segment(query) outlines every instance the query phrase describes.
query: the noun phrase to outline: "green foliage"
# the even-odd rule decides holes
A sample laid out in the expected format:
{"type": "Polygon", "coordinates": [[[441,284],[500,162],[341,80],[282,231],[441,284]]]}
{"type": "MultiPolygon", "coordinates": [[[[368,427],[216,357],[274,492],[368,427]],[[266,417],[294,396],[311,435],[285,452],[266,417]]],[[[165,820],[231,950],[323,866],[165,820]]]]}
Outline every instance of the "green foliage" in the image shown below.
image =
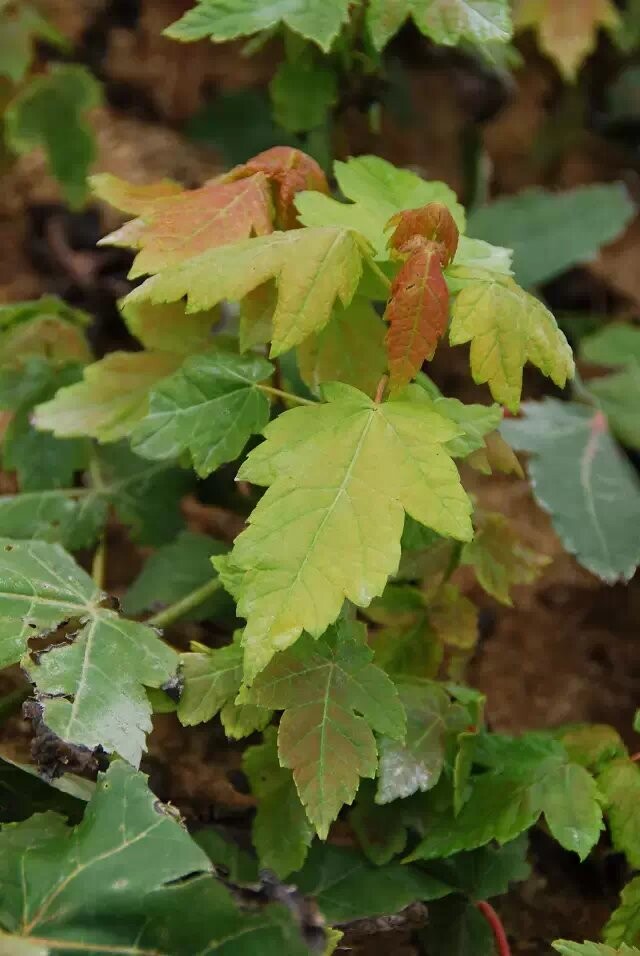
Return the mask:
{"type": "Polygon", "coordinates": [[[581,944],[562,940],[558,940],[552,944],[555,950],[565,956],[638,956],[640,950],[633,947],[629,947],[623,943],[621,947],[612,947],[604,944],[587,942],[581,944]]]}
{"type": "Polygon", "coordinates": [[[32,939],[37,951],[64,950],[66,942],[72,949],[87,952],[127,949],[130,954],[160,952],[183,956],[212,947],[236,956],[248,956],[259,939],[260,952],[270,956],[282,951],[300,956],[307,952],[291,916],[281,906],[266,907],[261,914],[250,916],[240,911],[226,887],[214,879],[210,860],[147,787],[145,777],[118,760],[100,780],[80,825],[70,829],[56,813],[40,814],[2,829],[0,879],[6,891],[3,895],[0,944],[5,952],[17,952],[32,939]]]}
{"type": "Polygon", "coordinates": [[[634,216],[634,207],[623,184],[580,186],[567,192],[554,193],[538,188],[527,189],[512,197],[502,198],[474,211],[469,220],[469,234],[498,245],[513,248],[513,267],[516,280],[526,288],[547,282],[572,267],[594,259],[601,247],[616,238],[626,227],[634,216]]]}
{"type": "Polygon", "coordinates": [[[46,76],[37,77],[24,87],[10,105],[5,115],[7,139],[10,148],[21,155],[41,146],[45,150],[51,171],[60,184],[65,198],[72,207],[80,207],[87,197],[86,177],[95,158],[95,147],[91,131],[86,119],[86,113],[101,104],[101,88],[93,76],[86,68],[75,65],[54,65],[46,76]]]}
{"type": "Polygon", "coordinates": [[[633,469],[613,441],[602,413],[576,403],[560,403],[552,398],[540,403],[526,403],[524,420],[505,421],[500,431],[513,447],[532,453],[528,468],[536,499],[550,514],[554,526],[564,545],[587,568],[609,583],[631,578],[640,559],[640,544],[636,530],[640,513],[640,484],[633,469]]]}
{"type": "Polygon", "coordinates": [[[581,354],[584,359],[597,365],[617,367],[621,370],[600,378],[591,379],[586,386],[588,393],[604,412],[614,433],[622,443],[632,448],[640,448],[640,426],[638,422],[638,411],[640,407],[640,329],[619,323],[613,323],[581,341],[581,354]]]}
{"type": "Polygon", "coordinates": [[[640,946],[640,877],[635,877],[622,891],[620,904],[612,915],[604,929],[603,934],[605,942],[613,946],[622,946],[626,944],[633,947],[640,946]]]}
{"type": "Polygon", "coordinates": [[[6,2],[0,5],[0,74],[16,85],[24,80],[32,63],[36,40],[43,40],[62,49],[66,48],[66,42],[59,32],[45,20],[35,7],[28,3],[21,3],[18,7],[6,2]]]}

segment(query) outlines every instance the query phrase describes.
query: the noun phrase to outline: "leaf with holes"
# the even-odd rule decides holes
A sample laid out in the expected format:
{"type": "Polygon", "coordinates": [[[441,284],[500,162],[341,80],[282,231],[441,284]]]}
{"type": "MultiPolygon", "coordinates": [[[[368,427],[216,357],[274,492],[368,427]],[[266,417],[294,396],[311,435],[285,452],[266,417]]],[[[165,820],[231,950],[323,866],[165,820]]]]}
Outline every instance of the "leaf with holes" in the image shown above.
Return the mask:
{"type": "Polygon", "coordinates": [[[583,566],[609,583],[631,578],[640,559],[640,537],[637,532],[640,522],[640,483],[633,469],[611,438],[606,420],[602,413],[581,405],[548,399],[541,403],[528,403],[523,407],[524,419],[504,421],[500,430],[509,443],[517,449],[531,453],[528,469],[536,499],[551,515],[552,522],[564,545],[583,566]]]}
{"type": "Polygon", "coordinates": [[[383,590],[389,576],[397,570],[405,511],[433,530],[464,540],[471,537],[470,504],[445,444],[460,432],[455,425],[423,403],[419,386],[410,386],[390,401],[379,404],[349,386],[334,383],[323,388],[328,403],[287,411],[265,428],[266,441],[248,456],[237,477],[270,487],[252,513],[248,527],[235,541],[230,562],[244,572],[237,611],[248,620],[243,639],[246,650],[245,669],[248,682],[266,665],[274,653],[293,643],[304,630],[317,637],[337,618],[345,598],[364,608],[383,590]]]}
{"type": "Polygon", "coordinates": [[[321,837],[325,838],[342,805],[353,801],[361,777],[373,777],[376,769],[377,751],[373,730],[397,740],[403,737],[405,726],[404,711],[393,684],[384,672],[371,663],[372,654],[347,624],[328,630],[324,638],[317,642],[306,635],[292,648],[276,657],[256,679],[247,697],[247,701],[263,707],[284,710],[278,733],[278,753],[282,765],[292,769],[298,793],[310,820],[321,837]]]}

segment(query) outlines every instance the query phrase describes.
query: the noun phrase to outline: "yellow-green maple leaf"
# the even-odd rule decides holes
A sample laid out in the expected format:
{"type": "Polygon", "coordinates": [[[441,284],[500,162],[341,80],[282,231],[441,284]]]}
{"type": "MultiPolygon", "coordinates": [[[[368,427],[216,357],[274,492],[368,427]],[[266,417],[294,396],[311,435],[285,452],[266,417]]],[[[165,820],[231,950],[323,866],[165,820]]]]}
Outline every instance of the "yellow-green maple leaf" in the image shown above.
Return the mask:
{"type": "Polygon", "coordinates": [[[573,355],[566,339],[549,310],[536,298],[523,290],[509,277],[487,273],[488,281],[474,281],[459,292],[454,303],[449,335],[452,346],[471,342],[470,360],[473,378],[477,384],[488,383],[494,399],[513,411],[518,411],[521,396],[523,367],[528,360],[562,388],[574,373],[573,355]]]}
{"type": "Polygon", "coordinates": [[[244,572],[238,610],[248,620],[244,635],[246,677],[250,682],[276,652],[292,644],[304,629],[317,638],[337,618],[345,598],[363,608],[384,589],[387,579],[397,570],[405,511],[418,521],[440,533],[463,540],[471,539],[470,503],[445,443],[460,433],[456,425],[427,406],[411,385],[389,401],[379,405],[356,389],[336,382],[323,387],[327,404],[289,410],[265,428],[266,441],[248,456],[237,478],[270,486],[251,516],[249,526],[236,540],[230,561],[244,572]]]}
{"type": "Polygon", "coordinates": [[[346,306],[353,298],[362,272],[361,251],[353,233],[346,228],[320,227],[280,232],[214,248],[181,264],[165,269],[145,282],[128,297],[129,302],[150,301],[155,303],[174,302],[187,296],[187,313],[208,310],[223,300],[239,300],[270,279],[276,279],[277,302],[273,317],[271,357],[283,353],[326,325],[337,298],[346,306]]]}
{"type": "Polygon", "coordinates": [[[537,32],[540,47],[556,64],[563,77],[570,81],[574,80],[584,61],[595,49],[598,31],[602,27],[613,28],[620,22],[614,3],[609,0],[518,0],[514,13],[516,28],[534,27],[537,32]]]}

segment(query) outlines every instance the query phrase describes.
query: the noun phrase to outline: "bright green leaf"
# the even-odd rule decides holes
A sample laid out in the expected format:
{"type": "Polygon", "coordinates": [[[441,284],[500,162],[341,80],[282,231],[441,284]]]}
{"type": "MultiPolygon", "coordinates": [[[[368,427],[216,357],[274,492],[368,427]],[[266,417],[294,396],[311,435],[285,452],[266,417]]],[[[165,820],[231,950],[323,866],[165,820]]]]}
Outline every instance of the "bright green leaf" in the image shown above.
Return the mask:
{"type": "Polygon", "coordinates": [[[465,540],[470,537],[469,504],[455,467],[444,446],[459,432],[453,424],[415,399],[417,386],[402,391],[394,400],[378,404],[351,387],[335,383],[324,387],[327,403],[287,411],[265,429],[267,440],[249,455],[239,473],[239,478],[270,486],[251,516],[249,526],[235,541],[230,562],[245,571],[238,610],[247,619],[245,673],[249,682],[277,651],[293,643],[304,629],[318,637],[337,617],[345,597],[362,608],[383,591],[387,578],[398,569],[404,510],[435,531],[465,540]]]}
{"type": "Polygon", "coordinates": [[[615,948],[601,943],[584,942],[582,944],[565,940],[557,940],[552,945],[555,950],[565,956],[640,956],[640,949],[630,948],[624,944],[620,947],[615,948]]]}

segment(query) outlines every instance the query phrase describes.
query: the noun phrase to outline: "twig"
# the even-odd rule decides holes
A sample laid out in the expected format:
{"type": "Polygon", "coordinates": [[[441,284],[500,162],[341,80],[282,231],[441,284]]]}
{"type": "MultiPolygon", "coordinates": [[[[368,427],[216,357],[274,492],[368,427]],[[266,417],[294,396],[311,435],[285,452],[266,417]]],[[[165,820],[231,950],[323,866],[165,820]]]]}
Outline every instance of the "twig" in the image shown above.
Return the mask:
{"type": "Polygon", "coordinates": [[[191,592],[184,597],[148,619],[145,623],[156,627],[165,627],[171,624],[202,603],[222,586],[220,579],[216,577],[212,579],[205,584],[191,592]]]}
{"type": "Polygon", "coordinates": [[[261,384],[256,386],[262,391],[284,399],[286,401],[310,406],[314,406],[318,404],[316,401],[310,400],[282,390],[275,387],[261,384]]]}
{"type": "Polygon", "coordinates": [[[106,535],[104,532],[98,543],[93,557],[92,568],[92,578],[97,587],[104,591],[106,576],[106,535]]]}
{"type": "Polygon", "coordinates": [[[377,386],[375,395],[374,400],[376,404],[381,403],[388,381],[388,377],[385,373],[380,380],[377,386]]]}

